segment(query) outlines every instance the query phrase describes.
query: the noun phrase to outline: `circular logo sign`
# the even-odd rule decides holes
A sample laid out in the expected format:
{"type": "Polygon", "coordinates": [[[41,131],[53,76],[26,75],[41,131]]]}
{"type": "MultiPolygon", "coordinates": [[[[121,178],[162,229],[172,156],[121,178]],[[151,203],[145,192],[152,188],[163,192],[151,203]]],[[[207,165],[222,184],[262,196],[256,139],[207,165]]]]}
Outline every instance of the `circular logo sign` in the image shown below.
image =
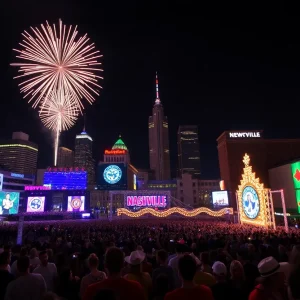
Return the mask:
{"type": "Polygon", "coordinates": [[[41,209],[42,203],[41,199],[39,198],[34,198],[30,201],[29,205],[32,210],[37,211],[41,209]]]}
{"type": "Polygon", "coordinates": [[[80,198],[78,197],[74,197],[71,201],[71,207],[75,210],[81,209],[80,208],[82,204],[82,202],[80,198]]]}
{"type": "Polygon", "coordinates": [[[247,217],[251,219],[255,219],[258,215],[260,208],[260,204],[258,195],[256,191],[253,187],[249,186],[246,186],[243,191],[242,194],[242,202],[243,210],[247,217]]]}
{"type": "Polygon", "coordinates": [[[122,170],[116,165],[111,165],[104,169],[103,176],[105,181],[110,184],[114,184],[120,181],[120,180],[122,176],[122,170]]]}

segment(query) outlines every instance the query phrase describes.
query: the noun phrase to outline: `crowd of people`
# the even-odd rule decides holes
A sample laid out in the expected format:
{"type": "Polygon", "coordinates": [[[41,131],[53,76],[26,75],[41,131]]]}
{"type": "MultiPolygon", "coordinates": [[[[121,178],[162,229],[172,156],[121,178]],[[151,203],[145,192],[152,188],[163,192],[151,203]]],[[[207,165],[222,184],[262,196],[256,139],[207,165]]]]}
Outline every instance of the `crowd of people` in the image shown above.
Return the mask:
{"type": "Polygon", "coordinates": [[[203,299],[225,300],[229,299],[252,300],[299,300],[300,296],[300,232],[294,227],[288,234],[281,227],[277,231],[215,221],[200,221],[196,219],[159,220],[155,219],[135,219],[137,220],[95,221],[68,221],[40,223],[34,222],[24,224],[22,245],[15,244],[18,229],[17,224],[0,225],[0,300],[29,299],[82,299],[86,300],[101,299],[113,300],[134,299],[148,300],[203,299]]]}

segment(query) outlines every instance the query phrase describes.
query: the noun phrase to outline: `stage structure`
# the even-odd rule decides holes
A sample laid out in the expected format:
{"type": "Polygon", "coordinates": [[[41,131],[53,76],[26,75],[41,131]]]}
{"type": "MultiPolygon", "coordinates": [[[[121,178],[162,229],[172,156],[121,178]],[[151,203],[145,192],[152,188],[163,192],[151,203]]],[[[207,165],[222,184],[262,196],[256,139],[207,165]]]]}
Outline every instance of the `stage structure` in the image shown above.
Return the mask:
{"type": "Polygon", "coordinates": [[[238,187],[237,194],[237,206],[238,210],[239,220],[241,224],[245,224],[275,229],[276,227],[275,223],[274,210],[272,199],[270,196],[270,189],[264,188],[264,184],[260,183],[260,179],[256,177],[255,172],[252,171],[252,167],[250,164],[250,158],[247,152],[244,156],[243,161],[244,165],[241,183],[238,187]]]}
{"type": "Polygon", "coordinates": [[[174,205],[174,199],[171,195],[170,191],[154,190],[139,190],[135,191],[129,190],[124,191],[109,191],[110,203],[109,218],[112,219],[113,195],[122,195],[124,198],[124,208],[117,209],[117,215],[119,216],[124,215],[135,218],[144,216],[148,214],[153,216],[162,218],[167,217],[173,214],[179,214],[186,217],[194,217],[202,213],[208,214],[208,215],[216,217],[220,217],[226,215],[233,215],[233,208],[224,208],[217,211],[211,210],[205,207],[194,209],[187,209],[179,207],[174,207],[170,208],[172,200],[174,205]]]}

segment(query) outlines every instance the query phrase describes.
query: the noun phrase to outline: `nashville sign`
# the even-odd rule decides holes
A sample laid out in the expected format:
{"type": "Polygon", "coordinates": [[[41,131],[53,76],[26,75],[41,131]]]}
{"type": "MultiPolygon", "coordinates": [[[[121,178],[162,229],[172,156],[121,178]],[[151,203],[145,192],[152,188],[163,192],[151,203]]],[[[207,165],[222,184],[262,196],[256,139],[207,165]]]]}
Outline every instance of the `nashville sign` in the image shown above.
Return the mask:
{"type": "Polygon", "coordinates": [[[259,132],[229,132],[229,137],[232,138],[261,138],[261,133],[259,132]]]}

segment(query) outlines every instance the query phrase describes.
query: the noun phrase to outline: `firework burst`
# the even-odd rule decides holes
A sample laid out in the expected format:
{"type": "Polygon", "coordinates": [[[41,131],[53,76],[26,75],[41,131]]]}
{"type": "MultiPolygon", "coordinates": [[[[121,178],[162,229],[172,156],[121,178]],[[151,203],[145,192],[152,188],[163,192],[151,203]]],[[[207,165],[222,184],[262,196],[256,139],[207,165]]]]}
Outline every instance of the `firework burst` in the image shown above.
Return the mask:
{"type": "Polygon", "coordinates": [[[61,132],[70,128],[74,125],[79,115],[79,111],[76,105],[74,105],[74,95],[70,94],[63,94],[62,92],[54,90],[50,92],[48,96],[46,96],[42,102],[40,111],[39,113],[41,120],[45,126],[51,130],[57,131],[61,132]]]}
{"type": "Polygon", "coordinates": [[[54,153],[54,165],[57,166],[57,157],[59,142],[60,133],[72,127],[75,123],[77,119],[79,114],[79,110],[75,103],[74,98],[74,94],[64,94],[61,90],[59,91],[53,90],[42,100],[41,107],[39,114],[42,122],[46,127],[55,132],[54,153]]]}
{"type": "Polygon", "coordinates": [[[59,26],[50,26],[48,22],[39,27],[31,27],[32,35],[25,30],[22,35],[24,39],[20,44],[23,50],[13,49],[18,53],[17,58],[21,59],[21,62],[13,63],[10,65],[19,67],[19,71],[21,74],[15,77],[25,80],[19,84],[21,92],[24,93],[24,98],[29,98],[29,102],[33,102],[32,106],[35,108],[42,102],[42,107],[48,101],[41,101],[53,91],[60,91],[65,95],[73,95],[72,100],[81,112],[83,106],[81,101],[84,97],[90,104],[95,100],[94,96],[99,95],[99,91],[101,87],[98,83],[98,79],[103,79],[97,73],[103,70],[99,68],[101,64],[98,60],[102,56],[99,51],[95,50],[95,46],[86,35],[78,37],[77,26],[66,26],[59,19],[59,26]]]}

